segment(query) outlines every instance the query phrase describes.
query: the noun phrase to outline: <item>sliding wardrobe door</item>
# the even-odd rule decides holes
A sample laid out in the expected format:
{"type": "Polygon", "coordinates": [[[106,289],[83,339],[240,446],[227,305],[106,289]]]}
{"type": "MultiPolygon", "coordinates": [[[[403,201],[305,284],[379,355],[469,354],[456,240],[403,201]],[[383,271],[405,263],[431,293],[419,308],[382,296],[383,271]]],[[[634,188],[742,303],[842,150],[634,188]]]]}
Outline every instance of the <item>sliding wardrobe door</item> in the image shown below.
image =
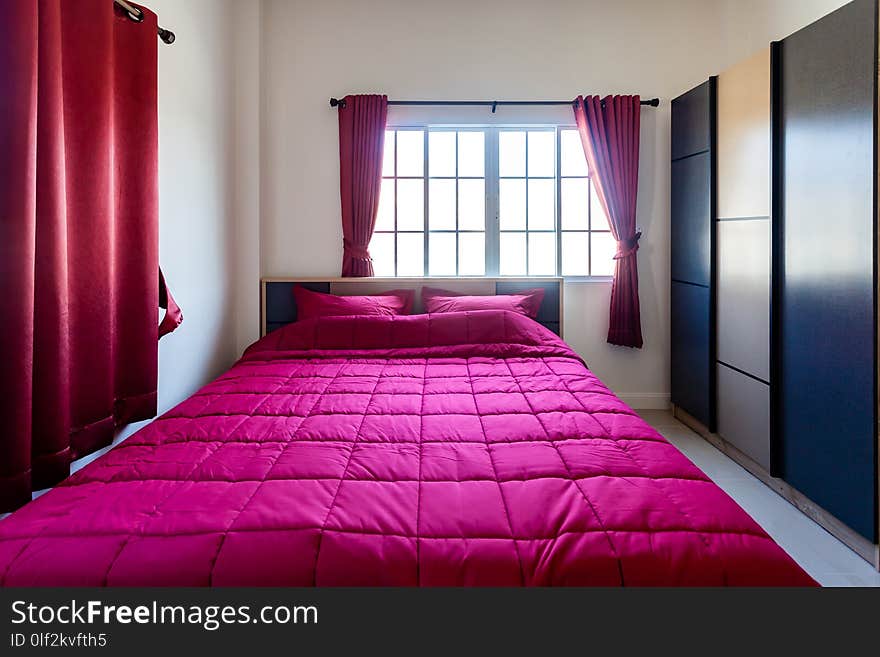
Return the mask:
{"type": "Polygon", "coordinates": [[[672,101],[671,232],[671,385],[673,404],[710,428],[714,429],[714,291],[712,270],[714,245],[714,188],[715,79],[712,79],[672,101]]]}
{"type": "Polygon", "coordinates": [[[768,48],[720,74],[718,78],[717,108],[717,434],[769,471],[771,467],[770,394],[770,310],[771,266],[770,185],[771,123],[770,52],[768,48]]]}
{"type": "Polygon", "coordinates": [[[777,330],[780,376],[778,393],[782,475],[785,480],[863,536],[877,541],[876,481],[877,445],[875,330],[875,240],[876,230],[875,105],[877,97],[876,42],[876,9],[874,0],[857,0],[780,42],[778,66],[780,246],[776,265],[779,271],[778,302],[781,320],[777,330]]]}

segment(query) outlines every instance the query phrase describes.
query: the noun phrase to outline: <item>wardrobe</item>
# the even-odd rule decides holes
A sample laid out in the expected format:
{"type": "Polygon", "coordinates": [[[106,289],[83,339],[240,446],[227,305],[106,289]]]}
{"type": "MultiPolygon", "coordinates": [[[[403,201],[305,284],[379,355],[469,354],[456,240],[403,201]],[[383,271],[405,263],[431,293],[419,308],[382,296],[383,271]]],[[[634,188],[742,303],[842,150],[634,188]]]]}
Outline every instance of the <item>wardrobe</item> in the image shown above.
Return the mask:
{"type": "Polygon", "coordinates": [[[672,262],[672,401],[676,415],[878,567],[878,438],[877,277],[878,147],[877,0],[857,0],[722,72],[672,101],[672,262]]]}

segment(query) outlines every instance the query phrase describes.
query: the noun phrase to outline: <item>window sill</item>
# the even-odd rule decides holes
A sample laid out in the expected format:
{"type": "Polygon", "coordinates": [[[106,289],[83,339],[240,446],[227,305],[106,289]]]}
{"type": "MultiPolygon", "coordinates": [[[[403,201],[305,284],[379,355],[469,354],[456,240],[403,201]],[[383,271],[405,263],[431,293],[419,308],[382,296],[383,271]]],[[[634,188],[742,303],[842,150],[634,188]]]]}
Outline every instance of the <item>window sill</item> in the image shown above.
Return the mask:
{"type": "Polygon", "coordinates": [[[567,276],[563,277],[563,284],[596,284],[613,283],[613,276],[567,276]]]}
{"type": "Polygon", "coordinates": [[[541,280],[562,279],[563,283],[582,284],[600,283],[613,283],[613,276],[572,276],[538,275],[457,275],[449,274],[447,275],[426,275],[422,276],[416,275],[409,276],[405,275],[398,276],[390,275],[375,275],[370,278],[392,281],[396,279],[443,280],[465,280],[478,281],[484,279],[496,280],[496,281],[509,279],[519,281],[526,281],[530,279],[541,280]]]}

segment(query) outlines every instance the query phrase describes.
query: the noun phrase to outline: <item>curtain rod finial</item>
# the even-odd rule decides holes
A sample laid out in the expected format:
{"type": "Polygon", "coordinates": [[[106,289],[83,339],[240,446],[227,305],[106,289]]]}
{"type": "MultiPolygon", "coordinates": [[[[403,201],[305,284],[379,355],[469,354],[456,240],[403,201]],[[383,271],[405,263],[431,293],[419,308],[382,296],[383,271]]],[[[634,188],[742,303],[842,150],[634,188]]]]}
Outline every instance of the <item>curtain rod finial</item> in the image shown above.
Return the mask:
{"type": "Polygon", "coordinates": [[[330,107],[332,108],[336,107],[343,108],[347,105],[346,104],[344,99],[330,98],[330,107]]]}

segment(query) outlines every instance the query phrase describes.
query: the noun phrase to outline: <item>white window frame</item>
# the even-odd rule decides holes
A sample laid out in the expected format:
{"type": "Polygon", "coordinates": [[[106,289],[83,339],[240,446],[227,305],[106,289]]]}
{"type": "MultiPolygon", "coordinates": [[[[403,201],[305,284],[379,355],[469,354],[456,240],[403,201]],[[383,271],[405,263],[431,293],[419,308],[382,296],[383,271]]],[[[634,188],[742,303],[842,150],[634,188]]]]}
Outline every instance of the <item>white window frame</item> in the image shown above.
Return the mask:
{"type": "MultiPolygon", "coordinates": [[[[592,251],[594,234],[610,235],[610,227],[597,229],[593,227],[591,192],[593,183],[590,176],[561,176],[561,132],[567,130],[577,130],[576,125],[566,124],[453,124],[445,125],[407,123],[387,126],[386,131],[423,131],[423,176],[397,176],[396,157],[392,175],[384,178],[398,179],[422,179],[424,183],[424,220],[423,231],[397,230],[397,202],[395,193],[394,230],[377,230],[376,233],[393,234],[395,278],[398,275],[397,233],[424,233],[424,276],[430,276],[429,255],[429,239],[431,233],[477,233],[482,231],[460,230],[458,224],[458,200],[456,194],[456,230],[429,230],[430,179],[468,179],[473,177],[458,176],[458,149],[456,145],[456,176],[431,176],[429,169],[429,132],[448,132],[481,131],[485,136],[484,182],[486,199],[485,214],[485,272],[481,275],[448,274],[444,277],[465,278],[504,277],[500,272],[500,238],[502,232],[526,233],[526,265],[528,269],[528,234],[537,232],[554,233],[556,246],[556,272],[552,274],[506,274],[511,277],[538,277],[550,275],[562,277],[566,280],[599,281],[611,281],[612,275],[593,275],[592,251]],[[554,229],[542,231],[526,228],[522,230],[500,230],[500,182],[498,157],[499,151],[499,133],[506,131],[554,131],[556,164],[553,178],[555,183],[554,229]],[[574,178],[588,180],[588,209],[587,228],[583,230],[562,229],[561,206],[562,180],[574,178]],[[587,235],[587,251],[588,275],[562,275],[562,233],[582,233],[587,235]]],[[[526,175],[518,178],[528,181],[540,177],[528,176],[528,155],[526,154],[526,175]]],[[[458,270],[458,248],[456,248],[456,270],[458,270]]]]}

